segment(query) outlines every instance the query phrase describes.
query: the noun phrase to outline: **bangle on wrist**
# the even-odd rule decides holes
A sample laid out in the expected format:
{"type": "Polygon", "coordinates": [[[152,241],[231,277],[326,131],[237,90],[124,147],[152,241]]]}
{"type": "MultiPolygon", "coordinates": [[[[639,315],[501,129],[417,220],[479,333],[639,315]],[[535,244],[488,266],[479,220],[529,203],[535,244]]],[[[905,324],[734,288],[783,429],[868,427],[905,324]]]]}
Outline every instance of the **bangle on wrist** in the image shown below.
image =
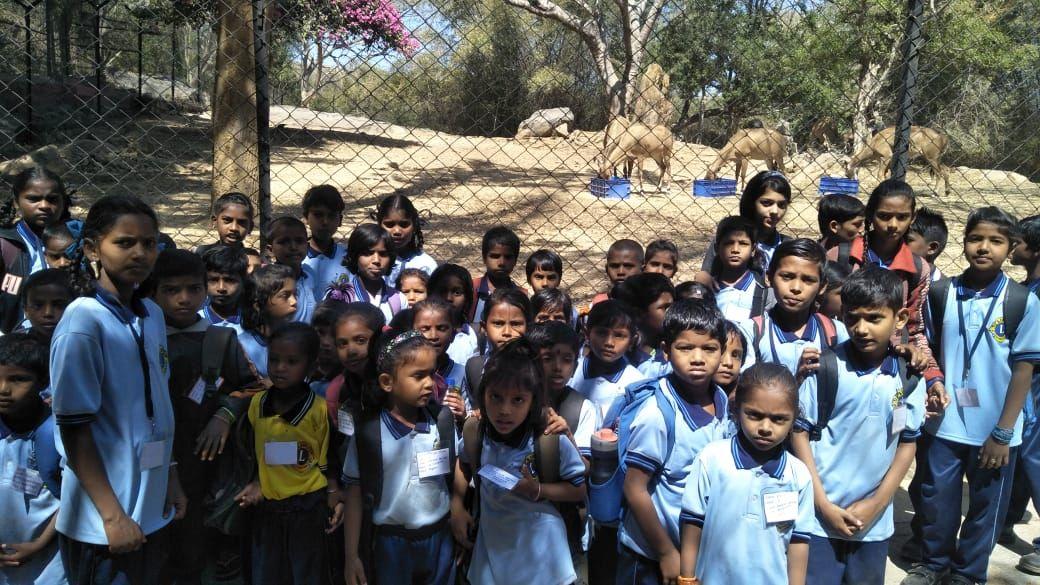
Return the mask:
{"type": "Polygon", "coordinates": [[[536,502],[541,500],[541,482],[537,482],[537,492],[536,496],[534,500],[536,502]]]}
{"type": "Polygon", "coordinates": [[[994,442],[1004,446],[1009,445],[1014,436],[1014,428],[1007,429],[995,426],[991,432],[990,436],[994,442]]]}
{"type": "Polygon", "coordinates": [[[677,585],[699,585],[699,580],[695,577],[690,577],[679,576],[677,579],[677,585]]]}

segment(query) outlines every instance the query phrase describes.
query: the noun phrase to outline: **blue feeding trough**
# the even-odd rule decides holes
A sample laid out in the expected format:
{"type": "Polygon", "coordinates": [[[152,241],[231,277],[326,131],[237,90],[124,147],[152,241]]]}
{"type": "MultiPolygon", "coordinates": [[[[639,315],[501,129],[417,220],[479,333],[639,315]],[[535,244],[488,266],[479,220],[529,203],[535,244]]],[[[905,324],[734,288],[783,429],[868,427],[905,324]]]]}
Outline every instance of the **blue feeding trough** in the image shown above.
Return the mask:
{"type": "Polygon", "coordinates": [[[629,179],[620,177],[612,177],[606,180],[595,176],[592,180],[589,187],[592,194],[599,198],[622,200],[628,199],[630,195],[631,183],[629,179]]]}
{"type": "Polygon", "coordinates": [[[737,190],[737,183],[736,179],[716,179],[712,180],[706,179],[695,179],[692,189],[692,193],[694,197],[723,197],[735,195],[737,190]]]}
{"type": "Polygon", "coordinates": [[[836,194],[857,196],[859,192],[859,181],[856,179],[852,179],[841,177],[836,177],[824,176],[820,178],[819,191],[820,195],[836,194]]]}

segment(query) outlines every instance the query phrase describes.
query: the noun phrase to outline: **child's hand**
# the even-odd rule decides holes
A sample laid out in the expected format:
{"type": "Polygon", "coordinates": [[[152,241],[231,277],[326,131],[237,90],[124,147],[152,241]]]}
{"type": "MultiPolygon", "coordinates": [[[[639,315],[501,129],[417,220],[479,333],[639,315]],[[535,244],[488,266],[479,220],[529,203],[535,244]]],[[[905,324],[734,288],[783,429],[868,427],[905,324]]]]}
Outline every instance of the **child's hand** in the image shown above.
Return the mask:
{"type": "Polygon", "coordinates": [[[343,523],[345,504],[340,499],[338,493],[334,494],[330,493],[328,500],[329,508],[331,512],[329,519],[328,526],[326,530],[326,534],[331,534],[343,523]]]}
{"type": "Polygon", "coordinates": [[[909,368],[918,372],[924,371],[927,367],[928,363],[927,356],[924,351],[914,345],[905,343],[894,346],[893,350],[895,354],[903,358],[907,361],[909,368]]]}
{"type": "Polygon", "coordinates": [[[253,481],[235,496],[235,500],[239,503],[240,507],[244,508],[258,504],[263,501],[263,497],[260,485],[257,481],[253,481]]]}
{"type": "Polygon", "coordinates": [[[536,501],[540,498],[541,486],[539,481],[532,476],[526,466],[521,468],[522,478],[514,487],[512,491],[516,494],[532,501],[536,501]]]}
{"type": "Polygon", "coordinates": [[[473,543],[470,539],[470,535],[475,527],[475,523],[471,514],[461,506],[453,506],[452,508],[450,521],[453,535],[457,543],[464,549],[469,550],[473,548],[473,543]]]}
{"type": "Polygon", "coordinates": [[[926,419],[940,416],[944,413],[950,402],[950,398],[942,382],[935,382],[928,387],[927,392],[925,417],[926,419]]]}
{"type": "Polygon", "coordinates": [[[16,567],[21,565],[42,549],[36,542],[26,542],[24,543],[4,543],[0,544],[0,566],[7,567],[16,567]]]}
{"type": "Polygon", "coordinates": [[[173,510],[173,520],[180,520],[185,517],[188,504],[188,500],[179,480],[179,476],[176,472],[175,468],[171,468],[168,482],[166,498],[166,513],[173,510]]]}
{"type": "Polygon", "coordinates": [[[358,556],[354,555],[346,560],[344,568],[344,574],[347,585],[367,585],[367,582],[364,571],[363,564],[358,556]]]}
{"type": "Polygon", "coordinates": [[[230,433],[230,423],[219,416],[214,415],[210,420],[206,426],[197,438],[194,452],[202,461],[211,461],[224,451],[225,446],[230,433]]]}
{"type": "Polygon", "coordinates": [[[460,394],[448,391],[443,400],[443,405],[449,408],[457,420],[464,420],[466,416],[466,411],[464,402],[460,394]]]}
{"type": "Polygon", "coordinates": [[[659,563],[663,583],[668,585],[677,583],[678,578],[680,574],[680,552],[673,547],[667,554],[661,556],[659,563]]]}
{"type": "Polygon", "coordinates": [[[978,467],[982,469],[998,469],[1008,464],[1009,460],[1009,445],[1001,445],[997,443],[990,437],[985,442],[979,454],[979,460],[978,467]]]}
{"type": "Polygon", "coordinates": [[[554,409],[549,408],[547,414],[547,425],[544,432],[546,435],[555,434],[570,436],[571,432],[572,432],[566,420],[561,416],[556,413],[554,409]]]}
{"type": "Polygon", "coordinates": [[[887,503],[879,501],[877,498],[870,497],[857,501],[846,508],[846,511],[858,519],[864,528],[872,525],[878,516],[886,508],[887,503]]]}
{"type": "Polygon", "coordinates": [[[819,367],[820,357],[820,350],[813,346],[806,346],[803,350],[802,354],[799,360],[796,373],[796,377],[800,384],[804,380],[809,376],[815,373],[819,367]]]}
{"type": "Polygon", "coordinates": [[[104,522],[104,527],[111,554],[122,554],[138,550],[146,542],[146,538],[140,526],[120,510],[119,515],[110,520],[104,522]]]}
{"type": "Polygon", "coordinates": [[[856,532],[862,528],[863,524],[856,516],[841,507],[829,502],[824,502],[817,506],[820,515],[832,529],[847,537],[851,537],[856,532]]]}

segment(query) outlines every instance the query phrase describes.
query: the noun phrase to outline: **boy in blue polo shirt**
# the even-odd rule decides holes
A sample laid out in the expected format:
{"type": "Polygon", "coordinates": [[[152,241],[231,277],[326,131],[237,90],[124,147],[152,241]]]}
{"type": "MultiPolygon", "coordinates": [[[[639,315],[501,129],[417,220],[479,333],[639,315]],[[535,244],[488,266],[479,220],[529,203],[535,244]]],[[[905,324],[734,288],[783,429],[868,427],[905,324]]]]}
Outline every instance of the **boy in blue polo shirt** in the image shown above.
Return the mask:
{"type": "Polygon", "coordinates": [[[469,319],[475,326],[480,320],[483,314],[484,305],[496,289],[503,288],[518,288],[526,295],[527,291],[515,284],[510,278],[519,256],[521,244],[520,240],[516,233],[504,226],[495,226],[488,230],[482,238],[481,250],[483,262],[486,269],[485,274],[474,281],[474,301],[469,319]]]}
{"type": "Polygon", "coordinates": [[[303,265],[308,267],[314,273],[313,292],[315,299],[322,299],[329,285],[347,272],[343,262],[347,248],[334,240],[337,230],[341,227],[345,206],[342,196],[336,188],[330,185],[317,185],[307,190],[302,201],[303,220],[309,228],[311,233],[303,265]]]}
{"type": "Polygon", "coordinates": [[[922,562],[913,566],[902,585],[934,585],[949,573],[946,583],[957,585],[986,582],[989,557],[1006,511],[1017,451],[1022,441],[1022,408],[1029,392],[1034,362],[1040,358],[1040,301],[1020,285],[1009,280],[1000,268],[1012,250],[1017,231],[1016,219],[994,206],[973,210],[965,225],[964,254],[970,266],[963,274],[929,295],[927,310],[930,340],[953,391],[949,393],[950,403],[943,416],[928,423],[920,441],[922,452],[920,506],[922,537],[922,562]],[[959,513],[965,476],[968,483],[968,511],[962,523],[959,513]],[[1020,315],[1005,308],[1025,305],[1020,315]]]}
{"type": "Polygon", "coordinates": [[[674,409],[674,434],[670,434],[661,409],[656,400],[647,400],[632,420],[630,440],[625,456],[626,472],[624,494],[627,504],[619,533],[618,584],[673,582],[679,576],[679,519],[686,478],[697,455],[709,442],[730,437],[735,433],[727,414],[728,406],[726,393],[713,383],[712,378],[720,363],[727,338],[721,313],[694,300],[683,300],[669,307],[664,319],[662,339],[673,372],[665,377],[644,382],[658,386],[674,409]]]}
{"type": "Polygon", "coordinates": [[[199,315],[207,320],[210,324],[233,328],[237,334],[242,334],[242,303],[248,269],[248,261],[244,248],[221,245],[208,249],[202,256],[205,265],[207,298],[203,306],[199,311],[199,315]]]}
{"type": "Polygon", "coordinates": [[[891,334],[905,326],[910,312],[903,305],[902,282],[894,272],[869,266],[851,275],[842,288],[843,317],[851,339],[833,348],[834,370],[818,371],[803,382],[799,392],[801,412],[792,441],[794,452],[807,466],[813,478],[816,514],[809,550],[807,583],[884,583],[889,538],[894,532],[892,500],[915,455],[917,439],[924,419],[925,393],[923,377],[911,377],[910,387],[905,387],[905,364],[900,367],[890,345],[891,334]],[[821,400],[825,404],[832,391],[834,398],[830,414],[819,415],[821,400]]]}
{"type": "Polygon", "coordinates": [[[293,276],[296,280],[297,309],[292,320],[309,324],[317,303],[314,291],[317,278],[311,268],[303,264],[308,246],[307,229],[301,220],[291,217],[280,217],[271,221],[268,227],[269,250],[276,263],[288,266],[293,270],[293,276]]]}

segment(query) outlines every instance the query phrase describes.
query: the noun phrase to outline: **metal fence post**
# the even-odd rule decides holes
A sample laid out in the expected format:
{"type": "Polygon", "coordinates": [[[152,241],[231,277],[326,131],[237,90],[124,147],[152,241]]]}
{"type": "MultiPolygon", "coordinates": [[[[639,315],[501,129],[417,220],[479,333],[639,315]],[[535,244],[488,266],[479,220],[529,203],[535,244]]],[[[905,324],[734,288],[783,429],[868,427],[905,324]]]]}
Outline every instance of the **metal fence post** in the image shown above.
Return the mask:
{"type": "Polygon", "coordinates": [[[265,0],[254,0],[254,48],[255,62],[257,121],[258,190],[258,208],[260,219],[261,247],[265,248],[267,243],[265,236],[268,222],[272,219],[270,149],[270,83],[268,67],[270,53],[267,45],[268,37],[265,0]]]}
{"type": "Polygon", "coordinates": [[[38,1],[32,2],[19,2],[24,12],[24,29],[25,37],[24,56],[25,90],[23,95],[24,113],[23,127],[18,140],[21,144],[30,145],[33,140],[33,131],[32,124],[33,112],[32,95],[33,91],[32,70],[32,37],[31,18],[32,12],[38,1]]]}
{"type": "Polygon", "coordinates": [[[921,22],[924,4],[922,0],[909,0],[909,6],[904,43],[902,82],[899,94],[899,106],[891,171],[892,179],[904,180],[908,169],[910,134],[916,104],[919,48],[922,43],[921,22]]]}

